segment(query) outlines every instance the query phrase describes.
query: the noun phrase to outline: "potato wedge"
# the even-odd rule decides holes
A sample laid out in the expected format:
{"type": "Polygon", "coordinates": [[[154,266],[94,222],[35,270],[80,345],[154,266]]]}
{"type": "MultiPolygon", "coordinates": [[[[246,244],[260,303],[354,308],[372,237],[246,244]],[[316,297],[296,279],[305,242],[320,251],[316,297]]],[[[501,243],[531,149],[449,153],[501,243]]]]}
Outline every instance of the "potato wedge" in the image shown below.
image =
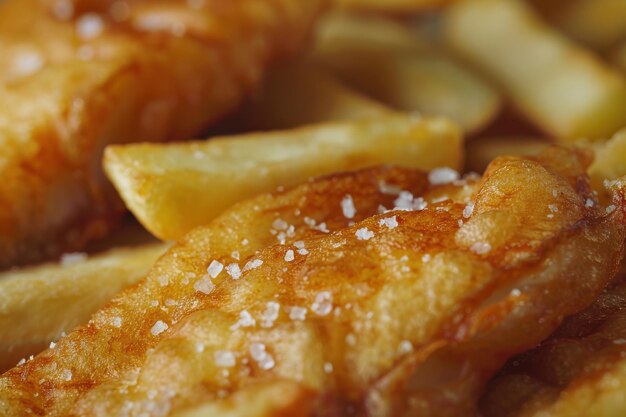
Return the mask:
{"type": "Polygon", "coordinates": [[[346,18],[335,20],[327,20],[320,30],[314,56],[314,60],[337,76],[346,84],[396,109],[432,116],[445,116],[459,123],[466,132],[474,132],[486,126],[499,113],[500,101],[498,93],[469,71],[442,55],[430,52],[417,41],[417,35],[400,25],[389,21],[376,24],[376,19],[352,17],[348,29],[344,29],[346,18]],[[385,29],[387,25],[395,26],[395,33],[405,32],[404,37],[387,35],[392,31],[385,29]],[[415,38],[411,49],[405,40],[415,38]],[[381,36],[375,36],[376,31],[382,31],[381,36]]]}
{"type": "Polygon", "coordinates": [[[622,74],[602,62],[589,52],[577,46],[541,21],[526,4],[516,0],[471,0],[454,3],[446,14],[444,31],[448,41],[454,49],[496,81],[521,111],[538,126],[551,135],[564,140],[583,137],[592,139],[605,138],[626,125],[626,82],[622,74]]]}
{"type": "Polygon", "coordinates": [[[406,116],[391,116],[360,121],[324,124],[293,130],[217,138],[204,142],[164,145],[143,144],[109,147],[105,153],[105,170],[129,208],[146,228],[156,236],[163,239],[177,239],[195,226],[206,224],[229,206],[250,196],[273,190],[279,186],[292,186],[315,176],[387,163],[427,169],[443,166],[459,168],[462,156],[462,134],[455,124],[439,118],[425,119],[406,116]]]}
{"type": "Polygon", "coordinates": [[[344,85],[321,69],[305,62],[276,69],[271,73],[258,94],[244,106],[240,116],[248,128],[255,130],[285,129],[316,123],[366,118],[379,115],[390,114],[394,111],[381,103],[375,101],[344,85]]]}
{"type": "Polygon", "coordinates": [[[86,323],[91,315],[105,304],[118,292],[143,278],[160,255],[164,253],[168,245],[164,244],[150,244],[134,247],[116,249],[85,259],[83,254],[66,255],[60,263],[53,263],[0,274],[0,373],[14,366],[20,358],[40,352],[64,332],[68,332],[80,324],[86,323]]]}
{"type": "Polygon", "coordinates": [[[479,138],[468,142],[466,148],[466,159],[465,168],[471,171],[481,173],[484,171],[491,161],[500,156],[526,156],[536,154],[540,152],[551,143],[545,139],[537,137],[514,137],[510,136],[504,137],[497,136],[495,137],[489,137],[479,138]]]}

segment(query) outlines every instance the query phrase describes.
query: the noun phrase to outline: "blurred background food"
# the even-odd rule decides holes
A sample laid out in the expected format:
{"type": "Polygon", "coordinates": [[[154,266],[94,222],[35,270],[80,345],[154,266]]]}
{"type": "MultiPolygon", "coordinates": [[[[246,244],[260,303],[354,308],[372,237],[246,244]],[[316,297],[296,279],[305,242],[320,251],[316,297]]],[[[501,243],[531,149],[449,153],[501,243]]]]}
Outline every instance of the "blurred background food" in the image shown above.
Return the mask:
{"type": "MultiPolygon", "coordinates": [[[[626,173],[626,0],[128,0],[0,0],[0,205],[0,270],[28,266],[0,274],[0,365],[5,370],[20,358],[35,354],[105,305],[118,291],[141,280],[167,246],[154,242],[144,228],[159,240],[180,240],[196,226],[207,224],[234,205],[253,196],[302,183],[312,177],[383,164],[428,170],[446,165],[463,173],[482,172],[499,155],[535,155],[554,143],[576,148],[593,160],[588,169],[594,200],[612,207],[607,186],[626,173]],[[140,229],[140,246],[123,249],[135,242],[135,230],[140,229]]],[[[626,378],[620,370],[622,287],[611,285],[592,307],[567,321],[596,328],[574,333],[561,329],[536,349],[508,362],[489,386],[480,402],[484,416],[593,415],[618,416],[626,403],[626,378]]],[[[306,396],[295,387],[279,387],[294,392],[294,398],[306,396]]],[[[284,406],[268,402],[267,415],[284,406]]],[[[268,395],[252,390],[241,398],[268,395]]]]}

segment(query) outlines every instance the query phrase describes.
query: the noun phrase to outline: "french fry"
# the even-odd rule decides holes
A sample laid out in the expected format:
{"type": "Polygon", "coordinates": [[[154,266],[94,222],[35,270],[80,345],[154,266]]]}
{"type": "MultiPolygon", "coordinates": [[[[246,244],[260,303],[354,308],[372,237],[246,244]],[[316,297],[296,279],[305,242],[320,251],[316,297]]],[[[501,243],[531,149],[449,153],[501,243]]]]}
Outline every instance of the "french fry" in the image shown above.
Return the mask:
{"type": "Polygon", "coordinates": [[[488,137],[476,139],[468,142],[466,148],[466,170],[482,173],[492,160],[500,156],[527,156],[539,153],[547,146],[551,143],[545,139],[534,137],[497,137],[488,137]]]}
{"type": "Polygon", "coordinates": [[[426,10],[429,10],[441,7],[448,3],[451,0],[336,0],[336,2],[339,6],[350,9],[388,13],[407,13],[426,10]]]}
{"type": "Polygon", "coordinates": [[[626,129],[623,129],[614,135],[610,140],[605,143],[595,147],[595,159],[589,169],[589,173],[592,187],[598,192],[602,201],[605,202],[609,200],[609,194],[604,185],[605,180],[614,180],[622,176],[626,175],[626,129]]]}
{"type": "Polygon", "coordinates": [[[322,70],[306,63],[301,63],[277,69],[267,78],[261,91],[243,108],[241,116],[248,128],[260,130],[292,128],[303,125],[331,121],[358,119],[393,113],[391,109],[359,93],[344,85],[322,70]]]}
{"type": "Polygon", "coordinates": [[[624,43],[624,44],[617,48],[617,49],[614,55],[614,60],[615,64],[619,66],[623,71],[626,71],[626,43],[624,43]]]}
{"type": "Polygon", "coordinates": [[[390,21],[376,24],[376,19],[352,17],[350,25],[343,23],[350,20],[345,18],[327,21],[320,31],[314,59],[335,74],[346,84],[396,109],[428,115],[441,115],[456,121],[468,132],[474,132],[486,126],[498,113],[500,106],[499,95],[481,80],[445,56],[429,52],[410,30],[390,21]],[[412,45],[407,41],[414,38],[412,45]],[[389,30],[390,24],[394,31],[389,30]]]}
{"type": "Polygon", "coordinates": [[[456,2],[447,12],[444,25],[445,35],[453,48],[495,80],[523,113],[538,126],[555,137],[563,139],[576,139],[582,137],[593,139],[607,137],[626,124],[626,83],[622,74],[603,63],[591,53],[577,46],[542,22],[526,4],[516,0],[471,0],[456,2]]]}
{"type": "MultiPolygon", "coordinates": [[[[550,13],[550,19],[569,36],[578,41],[595,48],[603,50],[614,45],[626,36],[626,2],[622,0],[575,0],[566,2],[562,1],[550,13]]],[[[537,5],[540,9],[550,7],[545,0],[533,0],[533,4],[537,5]]]]}
{"type": "Polygon", "coordinates": [[[459,168],[462,155],[462,135],[456,125],[441,118],[426,119],[407,116],[390,116],[359,121],[325,124],[292,130],[218,138],[203,142],[194,142],[156,146],[151,144],[109,147],[105,153],[105,170],[128,207],[148,230],[162,239],[177,239],[194,227],[207,223],[231,205],[251,196],[273,190],[279,186],[291,186],[305,181],[311,177],[383,164],[390,164],[427,169],[443,166],[459,168]]]}
{"type": "Polygon", "coordinates": [[[68,332],[78,325],[87,322],[92,313],[96,312],[118,292],[143,278],[157,258],[164,252],[167,244],[150,244],[136,247],[117,249],[83,260],[81,255],[67,255],[60,264],[48,264],[0,274],[0,373],[12,367],[22,358],[39,352],[64,332],[68,332]]]}

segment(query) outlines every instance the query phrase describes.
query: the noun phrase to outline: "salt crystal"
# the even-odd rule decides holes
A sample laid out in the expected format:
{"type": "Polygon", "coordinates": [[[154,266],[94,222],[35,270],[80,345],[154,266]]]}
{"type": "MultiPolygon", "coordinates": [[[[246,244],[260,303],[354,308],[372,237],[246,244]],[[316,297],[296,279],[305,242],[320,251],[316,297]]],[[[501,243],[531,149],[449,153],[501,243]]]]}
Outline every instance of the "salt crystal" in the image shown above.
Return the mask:
{"type": "Polygon", "coordinates": [[[205,294],[210,294],[215,288],[215,284],[211,281],[209,277],[205,275],[195,282],[193,287],[197,292],[201,292],[205,294]]]}
{"type": "Polygon", "coordinates": [[[585,202],[585,206],[586,208],[590,208],[594,207],[595,203],[593,199],[589,198],[587,198],[585,202]]]}
{"type": "Polygon", "coordinates": [[[104,30],[104,22],[102,18],[97,14],[93,13],[87,13],[80,17],[76,22],[76,30],[79,37],[85,40],[93,39],[101,35],[104,30]]]}
{"type": "Polygon", "coordinates": [[[25,76],[34,74],[43,68],[45,62],[43,57],[39,53],[35,52],[25,52],[18,55],[15,62],[19,75],[25,76]]]}
{"type": "Polygon", "coordinates": [[[236,263],[232,263],[228,265],[227,264],[226,269],[227,273],[234,279],[237,280],[241,277],[242,273],[240,268],[238,264],[236,263]]]}
{"type": "Polygon", "coordinates": [[[328,374],[333,372],[333,364],[329,362],[325,362],[323,366],[324,372],[328,374]]]}
{"type": "Polygon", "coordinates": [[[162,333],[166,330],[167,330],[169,326],[164,322],[160,320],[158,320],[152,327],[150,331],[153,336],[156,336],[162,333]]]}
{"type": "Polygon", "coordinates": [[[231,258],[235,259],[236,260],[240,260],[240,255],[239,251],[235,251],[231,252],[231,258]]]}
{"type": "Polygon", "coordinates": [[[207,273],[212,277],[210,278],[215,278],[221,273],[224,268],[224,265],[220,262],[216,260],[213,260],[207,269],[207,273]]]}
{"type": "Polygon", "coordinates": [[[341,206],[344,217],[350,219],[354,218],[355,214],[356,214],[356,210],[352,196],[348,194],[342,199],[341,204],[341,206]]]}
{"type": "Polygon", "coordinates": [[[471,201],[464,207],[463,212],[463,217],[466,218],[470,218],[473,213],[474,207],[475,207],[475,203],[471,201]]]}
{"type": "Polygon", "coordinates": [[[329,314],[332,310],[333,306],[333,297],[331,292],[327,291],[323,291],[316,294],[315,300],[312,305],[311,308],[317,315],[321,316],[325,316],[329,314]]]}
{"type": "Polygon", "coordinates": [[[609,214],[613,212],[614,210],[615,212],[616,206],[614,205],[608,205],[610,206],[606,207],[606,213],[609,214]]]}
{"type": "Polygon", "coordinates": [[[54,349],[56,345],[57,344],[53,341],[51,341],[49,345],[50,350],[51,349],[54,349]]]}
{"type": "Polygon", "coordinates": [[[244,272],[250,270],[255,269],[259,267],[263,264],[263,261],[259,259],[255,259],[246,263],[243,269],[244,272]]]}
{"type": "Polygon", "coordinates": [[[245,328],[247,327],[251,327],[255,326],[256,322],[255,320],[247,310],[244,310],[240,312],[240,313],[238,321],[233,325],[229,328],[232,330],[235,330],[241,327],[245,328]]]}
{"type": "Polygon", "coordinates": [[[521,295],[521,291],[519,289],[515,288],[512,291],[511,289],[510,295],[514,297],[519,297],[521,295]]]}
{"type": "Polygon", "coordinates": [[[61,258],[60,262],[62,266],[66,266],[75,264],[83,262],[87,259],[87,253],[77,252],[75,253],[67,253],[62,255],[61,258]]]}
{"type": "Polygon", "coordinates": [[[356,236],[358,240],[364,240],[366,241],[374,237],[374,233],[371,231],[366,227],[358,229],[355,233],[355,237],[356,236]]]}
{"type": "Polygon", "coordinates": [[[431,255],[429,254],[423,254],[421,260],[422,258],[422,262],[426,263],[430,261],[431,257],[431,255]]]}
{"type": "Polygon", "coordinates": [[[236,363],[236,359],[234,354],[231,351],[217,350],[214,355],[215,364],[219,367],[230,368],[234,367],[236,363]]]}
{"type": "Polygon", "coordinates": [[[72,379],[73,375],[71,370],[67,369],[66,369],[61,372],[61,378],[65,381],[69,381],[72,379]]]}
{"type": "Polygon", "coordinates": [[[479,255],[482,255],[487,253],[490,252],[491,248],[490,244],[486,242],[475,242],[475,243],[471,245],[470,250],[475,253],[479,255]]]}
{"type": "Polygon", "coordinates": [[[161,287],[167,286],[169,284],[169,280],[167,276],[159,276],[158,279],[159,283],[161,287]]]}
{"type": "Polygon", "coordinates": [[[295,306],[290,308],[289,317],[292,320],[298,320],[303,321],[306,319],[307,309],[302,307],[295,306]]]}
{"type": "Polygon", "coordinates": [[[397,218],[398,217],[394,216],[389,218],[384,218],[379,221],[379,225],[381,226],[385,225],[388,229],[392,230],[395,229],[398,225],[397,218]]]}
{"type": "Polygon", "coordinates": [[[293,243],[294,246],[298,249],[303,249],[305,245],[304,241],[300,240],[293,243]]]}
{"type": "Polygon", "coordinates": [[[302,249],[298,249],[297,253],[303,256],[304,256],[310,253],[309,252],[307,249],[303,248],[302,249]]]}
{"type": "Polygon", "coordinates": [[[431,170],[428,177],[431,185],[439,185],[448,184],[459,179],[459,173],[455,170],[451,168],[447,167],[438,168],[431,170]]]}
{"type": "Polygon", "coordinates": [[[554,213],[558,212],[558,206],[554,204],[549,204],[548,207],[551,212],[554,213]]]}
{"type": "Polygon", "coordinates": [[[275,362],[273,358],[266,350],[266,346],[262,343],[255,342],[251,344],[250,350],[250,354],[252,358],[256,361],[261,369],[266,370],[272,369],[275,365],[275,362]]]}
{"type": "Polygon", "coordinates": [[[267,302],[265,310],[262,315],[261,327],[266,327],[264,328],[272,327],[275,320],[278,318],[280,309],[280,304],[272,301],[273,302],[267,302]]]}
{"type": "Polygon", "coordinates": [[[413,346],[411,342],[407,340],[404,340],[399,344],[398,351],[401,354],[407,354],[413,351],[413,346]]]}
{"type": "Polygon", "coordinates": [[[287,250],[285,254],[284,259],[286,262],[290,262],[294,260],[294,251],[290,249],[288,250],[287,250]]]}
{"type": "Polygon", "coordinates": [[[272,227],[277,230],[287,230],[288,226],[289,226],[287,222],[279,218],[273,222],[272,227]]]}
{"type": "Polygon", "coordinates": [[[346,335],[346,343],[350,346],[355,346],[356,344],[356,338],[354,334],[350,333],[346,335]]]}
{"type": "Polygon", "coordinates": [[[113,317],[111,321],[112,326],[118,328],[120,328],[122,325],[122,319],[119,317],[113,317]]]}

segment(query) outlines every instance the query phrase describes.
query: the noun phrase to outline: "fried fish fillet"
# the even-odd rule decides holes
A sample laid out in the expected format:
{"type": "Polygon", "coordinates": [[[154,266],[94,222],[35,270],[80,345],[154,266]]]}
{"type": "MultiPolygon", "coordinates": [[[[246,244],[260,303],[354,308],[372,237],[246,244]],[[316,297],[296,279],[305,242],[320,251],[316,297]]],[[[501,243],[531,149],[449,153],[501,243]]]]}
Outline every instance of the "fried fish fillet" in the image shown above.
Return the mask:
{"type": "Polygon", "coordinates": [[[58,416],[121,415],[243,415],[254,402],[256,415],[456,415],[472,411],[482,385],[509,357],[536,344],[557,327],[563,317],[586,307],[614,275],[624,248],[624,184],[618,183],[614,211],[584,204],[592,197],[585,174],[586,156],[556,147],[535,158],[499,158],[491,164],[482,180],[458,179],[454,172],[442,168],[426,174],[410,169],[381,168],[325,178],[273,195],[264,195],[239,205],[206,226],[195,230],[159,260],[145,281],[120,296],[52,348],[0,377],[0,406],[7,416],[40,415],[58,416]],[[273,397],[284,389],[285,397],[273,397]]]}
{"type": "Polygon", "coordinates": [[[323,0],[286,0],[126,1],[11,0],[0,3],[0,175],[4,179],[0,184],[0,268],[32,261],[80,248],[87,240],[103,235],[123,206],[101,172],[101,152],[107,144],[135,141],[159,141],[190,138],[201,133],[209,124],[235,107],[243,96],[255,87],[268,63],[301,48],[323,0]]]}
{"type": "Polygon", "coordinates": [[[511,360],[499,375],[490,383],[481,403],[481,410],[486,417],[526,417],[535,416],[548,417],[565,416],[570,417],[581,416],[616,417],[623,416],[626,405],[626,284],[623,282],[599,296],[589,308],[567,319],[555,333],[538,347],[511,360]]]}

